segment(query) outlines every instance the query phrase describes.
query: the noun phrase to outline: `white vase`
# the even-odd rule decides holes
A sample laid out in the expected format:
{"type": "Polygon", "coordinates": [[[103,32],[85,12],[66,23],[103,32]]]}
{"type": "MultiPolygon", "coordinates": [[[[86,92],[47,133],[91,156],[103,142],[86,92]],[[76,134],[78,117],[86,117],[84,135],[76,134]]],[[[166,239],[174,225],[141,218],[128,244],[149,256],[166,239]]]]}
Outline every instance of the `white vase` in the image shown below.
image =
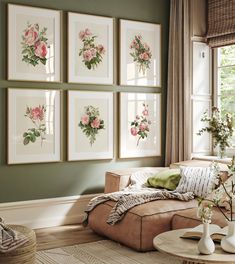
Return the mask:
{"type": "Polygon", "coordinates": [[[224,237],[221,241],[221,246],[223,250],[229,253],[235,253],[235,221],[228,221],[228,232],[227,236],[224,237]]]}
{"type": "Polygon", "coordinates": [[[210,236],[209,229],[209,223],[203,223],[203,233],[201,238],[198,244],[198,249],[201,254],[209,255],[212,254],[215,250],[215,245],[213,241],[210,236]]]}

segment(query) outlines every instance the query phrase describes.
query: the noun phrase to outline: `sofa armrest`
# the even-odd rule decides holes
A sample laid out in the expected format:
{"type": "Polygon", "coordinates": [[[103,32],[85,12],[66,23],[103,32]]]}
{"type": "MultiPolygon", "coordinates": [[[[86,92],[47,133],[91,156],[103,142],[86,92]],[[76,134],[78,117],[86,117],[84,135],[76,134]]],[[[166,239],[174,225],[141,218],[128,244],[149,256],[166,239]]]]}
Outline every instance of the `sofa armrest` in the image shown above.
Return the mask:
{"type": "Polygon", "coordinates": [[[114,172],[106,172],[105,179],[105,188],[104,192],[107,193],[115,192],[120,190],[128,186],[130,182],[130,174],[122,175],[117,172],[113,171],[114,172]]]}
{"type": "Polygon", "coordinates": [[[167,169],[164,167],[140,167],[138,168],[133,168],[122,170],[110,171],[106,172],[105,179],[105,193],[109,193],[119,191],[123,189],[129,185],[130,183],[130,178],[131,174],[137,171],[144,170],[153,171],[153,173],[157,173],[158,171],[162,169],[167,169]]]}

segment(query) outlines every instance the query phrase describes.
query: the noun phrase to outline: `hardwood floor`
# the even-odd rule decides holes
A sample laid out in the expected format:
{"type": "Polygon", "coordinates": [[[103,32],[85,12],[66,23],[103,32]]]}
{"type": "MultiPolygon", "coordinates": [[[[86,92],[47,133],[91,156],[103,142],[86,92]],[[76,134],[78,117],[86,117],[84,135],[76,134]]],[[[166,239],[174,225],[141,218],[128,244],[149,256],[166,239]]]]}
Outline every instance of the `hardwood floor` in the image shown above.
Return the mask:
{"type": "Polygon", "coordinates": [[[83,227],[82,225],[65,225],[67,226],[63,226],[47,228],[39,229],[35,230],[36,235],[37,239],[37,249],[38,251],[48,249],[62,247],[67,246],[84,243],[92,242],[104,239],[104,238],[94,233],[91,229],[87,227],[83,227]]]}

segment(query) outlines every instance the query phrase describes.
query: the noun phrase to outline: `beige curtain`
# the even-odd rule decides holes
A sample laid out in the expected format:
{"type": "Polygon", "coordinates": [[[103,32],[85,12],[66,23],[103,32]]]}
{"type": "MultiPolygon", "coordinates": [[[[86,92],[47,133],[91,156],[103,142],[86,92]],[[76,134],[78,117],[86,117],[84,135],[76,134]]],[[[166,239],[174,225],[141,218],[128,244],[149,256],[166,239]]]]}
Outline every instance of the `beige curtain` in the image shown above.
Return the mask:
{"type": "Polygon", "coordinates": [[[167,166],[171,163],[189,159],[191,150],[190,145],[191,125],[190,102],[190,16],[190,0],[171,0],[170,19],[169,39],[168,66],[167,102],[166,123],[166,140],[165,165],[167,166]]]}
{"type": "Polygon", "coordinates": [[[223,46],[228,45],[235,44],[235,0],[208,0],[208,18],[207,25],[208,29],[207,36],[207,41],[210,47],[214,48],[223,46]]]}

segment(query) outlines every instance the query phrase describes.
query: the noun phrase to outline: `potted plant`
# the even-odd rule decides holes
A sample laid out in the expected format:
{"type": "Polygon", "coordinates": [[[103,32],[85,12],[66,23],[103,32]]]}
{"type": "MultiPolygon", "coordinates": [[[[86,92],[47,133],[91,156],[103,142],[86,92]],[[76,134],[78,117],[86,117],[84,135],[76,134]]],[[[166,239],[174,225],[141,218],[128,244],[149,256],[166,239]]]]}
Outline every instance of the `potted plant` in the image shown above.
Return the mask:
{"type": "Polygon", "coordinates": [[[213,140],[213,146],[214,148],[218,146],[218,157],[222,159],[223,158],[225,157],[226,147],[230,147],[230,140],[233,134],[234,129],[233,128],[233,122],[232,115],[228,113],[227,112],[223,118],[221,114],[220,110],[216,107],[212,107],[212,115],[210,118],[207,111],[204,113],[201,119],[202,122],[207,122],[209,126],[203,127],[205,128],[200,129],[197,135],[201,135],[205,132],[207,132],[211,133],[213,140]]]}

